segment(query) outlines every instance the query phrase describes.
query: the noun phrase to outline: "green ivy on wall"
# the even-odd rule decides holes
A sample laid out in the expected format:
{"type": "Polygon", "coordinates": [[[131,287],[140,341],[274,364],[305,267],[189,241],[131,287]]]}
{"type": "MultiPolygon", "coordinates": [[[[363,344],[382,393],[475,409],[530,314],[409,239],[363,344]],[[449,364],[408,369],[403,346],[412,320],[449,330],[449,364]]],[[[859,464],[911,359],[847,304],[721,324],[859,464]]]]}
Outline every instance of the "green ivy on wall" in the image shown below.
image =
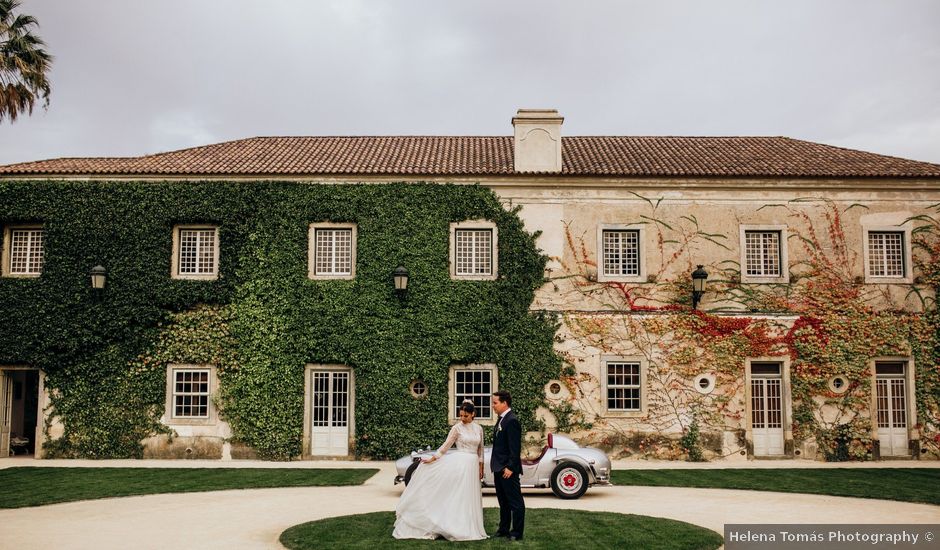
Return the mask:
{"type": "Polygon", "coordinates": [[[336,185],[271,182],[77,182],[25,181],[0,183],[0,223],[43,222],[45,229],[45,268],[40,279],[0,279],[0,316],[8,320],[0,334],[0,364],[28,364],[45,370],[55,415],[65,427],[65,436],[47,443],[49,452],[64,456],[116,457],[141,455],[140,439],[168,431],[158,423],[164,407],[167,363],[211,363],[219,366],[219,411],[232,427],[234,439],[255,448],[262,457],[286,459],[300,455],[302,447],[305,364],[343,364],[354,368],[356,454],[387,459],[417,445],[436,443],[446,435],[449,367],[454,364],[495,363],[501,388],[511,391],[523,424],[537,430],[534,409],[543,402],[543,385],[559,375],[560,361],[552,349],[556,320],[527,311],[542,280],[545,260],[515,212],[506,212],[492,192],[482,187],[431,184],[336,185]],[[499,277],[496,281],[455,281],[449,277],[449,223],[484,218],[498,225],[499,277]],[[308,280],[307,275],[308,225],[314,222],[355,222],[358,227],[356,278],[352,280],[308,280]],[[182,223],[219,224],[220,273],[217,281],[171,280],[172,226],[182,223]],[[108,287],[99,301],[91,297],[87,272],[96,263],[108,268],[108,287]],[[400,300],[391,286],[391,271],[401,263],[411,273],[408,295],[400,300]],[[430,388],[426,399],[413,399],[407,385],[418,377],[430,388]]]}

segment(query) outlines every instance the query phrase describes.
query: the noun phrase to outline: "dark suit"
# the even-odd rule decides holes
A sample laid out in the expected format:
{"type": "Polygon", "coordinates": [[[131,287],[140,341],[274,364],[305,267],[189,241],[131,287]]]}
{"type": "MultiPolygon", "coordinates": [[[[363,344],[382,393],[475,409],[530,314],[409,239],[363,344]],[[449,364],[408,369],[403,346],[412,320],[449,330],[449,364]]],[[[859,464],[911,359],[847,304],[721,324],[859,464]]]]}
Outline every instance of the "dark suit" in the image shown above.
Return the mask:
{"type": "Polygon", "coordinates": [[[495,428],[490,466],[494,476],[494,483],[500,508],[500,521],[497,533],[523,538],[525,507],[521,492],[520,477],[522,469],[521,460],[521,425],[513,412],[509,410],[495,428]],[[502,478],[503,468],[509,468],[513,474],[507,479],[502,478]]]}

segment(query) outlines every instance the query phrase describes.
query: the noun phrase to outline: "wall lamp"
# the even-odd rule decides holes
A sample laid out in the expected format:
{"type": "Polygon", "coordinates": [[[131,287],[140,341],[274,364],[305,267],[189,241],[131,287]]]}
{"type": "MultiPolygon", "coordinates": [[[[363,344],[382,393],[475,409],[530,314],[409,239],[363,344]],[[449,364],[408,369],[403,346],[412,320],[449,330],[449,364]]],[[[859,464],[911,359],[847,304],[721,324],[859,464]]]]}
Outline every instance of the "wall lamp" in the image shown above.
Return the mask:
{"type": "Polygon", "coordinates": [[[91,280],[92,289],[100,291],[104,289],[107,277],[107,272],[105,268],[99,264],[90,269],[89,273],[91,280]]]}
{"type": "Polygon", "coordinates": [[[696,309],[706,289],[706,281],[708,277],[708,273],[703,269],[703,265],[698,265],[696,270],[693,271],[691,275],[693,284],[692,301],[692,310],[696,309]]]}
{"type": "Polygon", "coordinates": [[[399,298],[404,297],[407,292],[407,288],[409,279],[409,272],[404,266],[400,265],[393,271],[394,288],[399,298]]]}

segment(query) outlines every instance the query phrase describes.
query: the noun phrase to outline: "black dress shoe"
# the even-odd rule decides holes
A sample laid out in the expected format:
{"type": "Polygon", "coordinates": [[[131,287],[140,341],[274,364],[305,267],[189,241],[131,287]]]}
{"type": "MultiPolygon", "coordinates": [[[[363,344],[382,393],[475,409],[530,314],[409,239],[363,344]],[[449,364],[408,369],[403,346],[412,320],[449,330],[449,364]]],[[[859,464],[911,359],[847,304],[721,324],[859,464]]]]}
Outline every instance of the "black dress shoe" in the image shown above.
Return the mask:
{"type": "Polygon", "coordinates": [[[507,540],[511,542],[521,541],[523,539],[520,537],[518,537],[510,535],[507,540]]]}
{"type": "Polygon", "coordinates": [[[497,532],[492,535],[492,538],[501,538],[510,537],[509,533],[496,531],[497,532]]]}

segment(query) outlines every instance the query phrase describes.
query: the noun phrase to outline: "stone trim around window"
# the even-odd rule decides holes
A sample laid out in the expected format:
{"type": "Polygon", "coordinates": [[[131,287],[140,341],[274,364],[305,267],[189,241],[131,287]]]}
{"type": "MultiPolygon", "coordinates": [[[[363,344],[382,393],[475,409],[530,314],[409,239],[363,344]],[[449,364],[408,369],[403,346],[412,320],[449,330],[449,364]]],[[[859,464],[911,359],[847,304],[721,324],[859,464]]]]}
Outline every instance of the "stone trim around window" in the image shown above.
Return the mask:
{"type": "Polygon", "coordinates": [[[634,282],[643,283],[647,282],[647,260],[645,252],[646,228],[641,224],[616,224],[604,223],[598,225],[596,234],[597,268],[597,281],[602,282],[634,282]],[[620,232],[636,232],[637,238],[637,250],[638,270],[637,274],[619,274],[606,272],[605,251],[605,243],[604,236],[605,232],[620,232]]]}
{"type": "Polygon", "coordinates": [[[166,399],[164,416],[162,420],[166,426],[199,426],[216,425],[219,420],[214,401],[218,391],[218,379],[215,365],[172,364],[168,364],[166,379],[166,399]],[[177,417],[176,412],[176,390],[177,372],[185,371],[200,372],[204,371],[208,373],[208,384],[207,415],[203,417],[177,417]]]}
{"type": "Polygon", "coordinates": [[[449,236],[449,270],[451,279],[460,280],[475,280],[479,281],[496,280],[498,276],[498,229],[496,223],[488,220],[468,220],[466,221],[450,223],[449,236]],[[490,269],[488,273],[468,274],[458,274],[457,241],[456,230],[486,230],[491,231],[490,254],[490,269]]]}
{"type": "MultiPolygon", "coordinates": [[[[648,412],[648,380],[647,376],[648,362],[643,356],[627,356],[601,355],[600,360],[600,365],[599,369],[601,386],[601,409],[604,417],[628,418],[645,416],[648,412]],[[608,366],[613,364],[638,365],[639,384],[635,388],[638,392],[639,409],[627,409],[611,408],[608,392],[611,380],[611,375],[608,371],[608,366]]],[[[628,384],[628,386],[635,386],[635,384],[628,384]]]]}
{"type": "MultiPolygon", "coordinates": [[[[308,278],[312,280],[353,280],[356,274],[358,227],[356,223],[315,222],[310,224],[308,230],[308,278]],[[331,272],[317,271],[317,230],[347,230],[351,232],[349,247],[349,270],[335,270],[331,272]]],[[[335,258],[336,251],[335,240],[331,252],[335,258]]],[[[335,268],[336,264],[334,260],[332,264],[335,268]]]]}
{"type": "Polygon", "coordinates": [[[782,284],[789,283],[788,233],[787,225],[739,225],[740,268],[741,282],[753,284],[782,284]],[[777,232],[779,237],[778,250],[779,274],[775,276],[759,275],[749,275],[747,268],[747,234],[753,232],[759,233],[768,232],[777,232]]]}
{"type": "MultiPolygon", "coordinates": [[[[12,224],[3,226],[3,234],[2,253],[0,253],[0,273],[3,277],[22,278],[37,278],[41,276],[44,265],[45,237],[44,226],[40,222],[30,224],[12,224]],[[30,248],[26,249],[27,257],[27,271],[13,270],[13,231],[22,231],[39,232],[38,270],[30,268],[30,264],[35,265],[34,251],[30,248]]],[[[34,237],[29,237],[31,244],[34,237]]]]}
{"type": "Polygon", "coordinates": [[[181,224],[173,226],[171,269],[171,278],[176,279],[199,280],[217,280],[219,276],[220,244],[219,226],[215,225],[201,224],[181,224]],[[214,230],[213,265],[211,273],[180,273],[179,270],[181,247],[180,238],[181,232],[188,230],[214,230]]]}
{"type": "Polygon", "coordinates": [[[863,252],[863,267],[865,278],[865,283],[872,284],[913,284],[912,251],[911,237],[912,229],[909,223],[902,225],[863,226],[862,230],[863,234],[862,244],[863,252]],[[901,250],[903,266],[903,276],[897,276],[871,275],[870,238],[871,233],[888,233],[901,234],[901,250]]]}
{"type": "Polygon", "coordinates": [[[452,365],[449,370],[448,383],[448,418],[451,423],[457,421],[458,417],[455,412],[459,404],[457,400],[457,373],[462,372],[475,371],[488,372],[490,381],[488,391],[484,392],[479,392],[481,396],[486,397],[485,401],[489,404],[489,416],[482,416],[480,408],[477,408],[476,421],[482,425],[495,425],[498,416],[492,408],[492,393],[499,389],[498,368],[495,364],[468,364],[466,365],[452,365]]]}

